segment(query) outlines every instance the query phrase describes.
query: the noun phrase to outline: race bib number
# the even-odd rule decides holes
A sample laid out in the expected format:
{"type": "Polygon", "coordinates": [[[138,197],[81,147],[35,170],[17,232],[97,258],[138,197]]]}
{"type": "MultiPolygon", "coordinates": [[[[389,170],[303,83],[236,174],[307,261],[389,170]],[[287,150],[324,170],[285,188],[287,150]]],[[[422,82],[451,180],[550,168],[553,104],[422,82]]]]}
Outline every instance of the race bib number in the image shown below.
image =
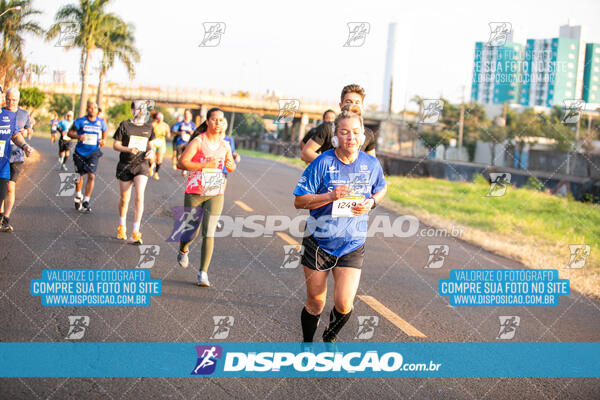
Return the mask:
{"type": "Polygon", "coordinates": [[[128,148],[137,148],[140,152],[145,152],[147,148],[148,138],[137,136],[131,136],[129,139],[129,143],[128,148]]]}
{"type": "Polygon", "coordinates": [[[190,138],[190,134],[186,133],[183,133],[182,132],[181,137],[183,141],[188,142],[190,138]]]}
{"type": "Polygon", "coordinates": [[[185,192],[188,193],[197,194],[205,196],[214,196],[224,194],[225,182],[225,178],[222,170],[206,168],[200,171],[194,171],[190,172],[185,192]]]}
{"type": "Polygon", "coordinates": [[[88,145],[96,146],[98,143],[98,135],[94,134],[86,134],[85,141],[84,139],[83,144],[88,145]]]}
{"type": "Polygon", "coordinates": [[[337,200],[333,202],[332,211],[332,217],[336,218],[339,217],[354,217],[354,214],[352,212],[352,208],[361,203],[365,198],[358,196],[353,197],[345,197],[337,200]]]}
{"type": "Polygon", "coordinates": [[[224,190],[225,178],[223,173],[221,169],[212,169],[206,168],[202,170],[202,180],[203,196],[213,196],[217,195],[224,194],[224,190]]]}
{"type": "Polygon", "coordinates": [[[4,156],[6,148],[6,141],[4,140],[0,140],[0,156],[4,156]]]}

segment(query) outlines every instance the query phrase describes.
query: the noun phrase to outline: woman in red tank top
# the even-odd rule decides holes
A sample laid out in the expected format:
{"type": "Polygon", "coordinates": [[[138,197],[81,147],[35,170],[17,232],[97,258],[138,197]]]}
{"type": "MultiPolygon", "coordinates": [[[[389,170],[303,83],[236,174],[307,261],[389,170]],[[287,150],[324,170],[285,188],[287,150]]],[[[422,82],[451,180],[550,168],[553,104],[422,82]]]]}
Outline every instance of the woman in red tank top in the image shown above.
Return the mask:
{"type": "MultiPolygon", "coordinates": [[[[223,140],[226,123],[223,110],[216,108],[211,108],[207,113],[207,120],[201,124],[191,138],[178,162],[177,168],[190,171],[185,191],[184,205],[190,216],[203,214],[200,226],[203,239],[202,243],[200,268],[198,279],[198,286],[210,286],[207,275],[214,248],[214,234],[216,230],[217,223],[223,209],[226,181],[222,171],[224,166],[231,174],[236,168],[229,144],[223,140]],[[198,211],[192,211],[202,208],[202,212],[198,211]]],[[[186,269],[189,264],[189,246],[197,236],[200,229],[196,229],[191,236],[180,242],[180,248],[177,258],[179,265],[186,269]]]]}

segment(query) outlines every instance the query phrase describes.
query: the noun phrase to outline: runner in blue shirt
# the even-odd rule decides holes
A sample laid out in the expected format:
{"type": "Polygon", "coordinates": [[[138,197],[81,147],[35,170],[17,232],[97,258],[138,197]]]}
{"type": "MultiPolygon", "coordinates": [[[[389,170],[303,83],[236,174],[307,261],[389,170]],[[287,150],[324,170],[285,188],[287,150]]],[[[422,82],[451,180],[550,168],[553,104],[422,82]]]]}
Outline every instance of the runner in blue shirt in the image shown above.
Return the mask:
{"type": "MultiPolygon", "coordinates": [[[[59,137],[58,141],[59,153],[59,162],[63,171],[67,171],[66,163],[70,154],[70,150],[73,143],[71,139],[68,135],[68,132],[73,124],[73,117],[74,113],[70,111],[66,114],[65,118],[58,123],[57,130],[59,137]]],[[[53,137],[54,140],[54,134],[53,137]]]]}
{"type": "MultiPolygon", "coordinates": [[[[176,159],[178,160],[185,148],[185,147],[189,141],[191,136],[196,129],[196,124],[192,120],[192,114],[190,110],[186,110],[184,114],[184,120],[180,122],[176,128],[176,132],[177,136],[175,140],[176,150],[176,159]]],[[[185,177],[187,171],[182,171],[182,173],[185,177]]]]}
{"type": "Polygon", "coordinates": [[[51,137],[52,143],[54,143],[55,137],[55,133],[56,135],[58,125],[60,121],[58,118],[58,115],[55,113],[53,113],[53,118],[49,121],[51,137]]]}
{"type": "Polygon", "coordinates": [[[183,115],[182,117],[181,115],[177,117],[177,122],[173,125],[171,129],[172,143],[172,166],[175,171],[177,168],[177,158],[176,156],[177,152],[177,148],[176,144],[179,134],[180,136],[179,130],[179,126],[183,120],[183,115]]]}
{"type": "MultiPolygon", "coordinates": [[[[17,114],[3,107],[0,111],[0,203],[3,203],[8,193],[9,182],[10,178],[10,168],[11,142],[24,151],[28,157],[33,151],[33,148],[26,143],[17,124],[17,114]]],[[[5,216],[4,214],[0,214],[0,231],[5,232],[11,232],[13,229],[9,222],[9,216],[5,216]]],[[[0,94],[3,94],[2,88],[0,85],[0,94]]]]}
{"type": "MultiPolygon", "coordinates": [[[[229,143],[234,160],[237,165],[241,160],[241,156],[239,155],[240,154],[235,152],[235,140],[230,136],[225,133],[227,131],[228,123],[225,119],[223,131],[224,139],[227,143],[229,143]]],[[[223,167],[223,174],[224,172],[226,179],[228,176],[228,172],[226,168],[227,167],[223,167]]]]}
{"type": "Polygon", "coordinates": [[[380,163],[376,158],[359,150],[365,141],[363,120],[359,114],[344,110],[335,120],[335,130],[331,140],[334,148],[323,153],[306,168],[294,191],[295,199],[294,204],[297,209],[310,209],[310,216],[307,222],[308,235],[303,240],[304,251],[301,262],[304,268],[307,290],[307,299],[301,317],[304,342],[312,342],[325,303],[328,272],[332,270],[334,281],[334,306],[330,314],[330,321],[323,334],[323,342],[335,342],[339,332],[350,317],[360,278],[364,257],[368,218],[367,213],[384,199],[387,188],[380,163]]]}
{"type": "Polygon", "coordinates": [[[73,156],[76,171],[80,176],[76,186],[77,192],[74,199],[75,207],[78,211],[89,213],[91,210],[89,203],[93,191],[95,179],[95,175],[99,159],[102,155],[100,148],[104,146],[107,134],[107,126],[105,121],[98,117],[98,107],[96,103],[92,102],[88,102],[87,107],[87,115],[76,120],[68,132],[68,136],[73,139],[78,139],[73,156]],[[87,179],[85,192],[85,196],[82,195],[83,175],[87,175],[87,179]]]}
{"type": "MultiPolygon", "coordinates": [[[[10,178],[8,184],[8,191],[0,208],[0,212],[3,216],[4,224],[0,230],[7,231],[14,231],[9,221],[15,202],[16,196],[16,184],[22,171],[25,160],[25,153],[21,148],[13,143],[10,143],[10,156],[9,160],[10,166],[10,178]]],[[[24,138],[29,138],[32,132],[32,126],[29,114],[27,111],[19,107],[20,93],[18,89],[14,88],[9,88],[6,92],[6,108],[16,114],[17,130],[22,134],[24,138]]]]}

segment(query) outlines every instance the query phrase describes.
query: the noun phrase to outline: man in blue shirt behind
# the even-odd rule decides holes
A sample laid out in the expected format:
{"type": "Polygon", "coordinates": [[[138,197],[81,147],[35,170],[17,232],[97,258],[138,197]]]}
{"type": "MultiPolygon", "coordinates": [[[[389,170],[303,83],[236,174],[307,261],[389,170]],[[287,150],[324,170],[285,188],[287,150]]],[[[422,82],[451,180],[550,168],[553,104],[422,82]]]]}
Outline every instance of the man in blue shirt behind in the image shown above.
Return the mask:
{"type": "MultiPolygon", "coordinates": [[[[6,198],[9,188],[11,176],[11,168],[10,164],[11,150],[11,142],[13,143],[28,156],[33,152],[33,148],[28,145],[22,135],[17,123],[17,114],[5,107],[0,110],[0,203],[3,203],[6,198]]],[[[9,215],[0,214],[0,231],[5,232],[11,232],[13,229],[9,222],[9,215]]],[[[9,89],[11,99],[16,95],[16,89],[9,89]]],[[[3,102],[3,91],[0,85],[0,101],[3,102]]],[[[7,98],[10,96],[7,91],[7,98]]],[[[10,104],[15,103],[12,100],[10,104]]]]}
{"type": "Polygon", "coordinates": [[[99,159],[102,155],[100,148],[104,146],[107,134],[107,126],[105,121],[98,117],[99,110],[97,104],[90,101],[87,105],[87,115],[79,118],[75,121],[68,132],[68,136],[73,139],[78,139],[73,156],[76,171],[80,176],[76,186],[77,192],[74,199],[75,207],[78,211],[89,213],[91,210],[89,203],[93,191],[95,179],[95,175],[99,159]],[[83,175],[87,175],[87,179],[85,191],[85,196],[82,195],[83,179],[83,175]]]}
{"type": "Polygon", "coordinates": [[[74,114],[73,111],[68,111],[63,120],[59,121],[57,128],[57,132],[52,134],[52,139],[54,142],[56,134],[60,135],[58,139],[59,155],[59,162],[61,165],[61,170],[67,171],[66,163],[70,154],[72,142],[71,138],[67,135],[73,123],[73,118],[74,114]]]}
{"type": "MultiPolygon", "coordinates": [[[[21,148],[13,143],[10,143],[10,155],[9,159],[10,167],[10,176],[8,184],[8,192],[0,208],[0,212],[3,216],[1,230],[5,232],[13,231],[13,227],[10,225],[9,221],[15,201],[16,195],[16,183],[22,171],[25,160],[25,153],[21,148]]],[[[20,93],[18,89],[14,88],[9,88],[6,93],[6,109],[12,112],[16,115],[17,131],[21,132],[23,136],[29,138],[32,132],[32,126],[29,114],[27,111],[19,107],[20,93]]]]}

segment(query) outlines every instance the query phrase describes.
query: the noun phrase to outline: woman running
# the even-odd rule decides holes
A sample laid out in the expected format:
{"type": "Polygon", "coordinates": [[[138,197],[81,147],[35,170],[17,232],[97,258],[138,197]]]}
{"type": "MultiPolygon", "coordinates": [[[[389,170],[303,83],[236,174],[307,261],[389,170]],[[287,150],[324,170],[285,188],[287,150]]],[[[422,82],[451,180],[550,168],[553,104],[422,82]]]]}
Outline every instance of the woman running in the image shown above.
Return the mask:
{"type": "Polygon", "coordinates": [[[130,242],[137,245],[143,244],[140,227],[144,206],[144,196],[149,174],[149,168],[154,156],[153,143],[155,136],[152,125],[147,119],[147,106],[144,101],[136,100],[131,103],[132,119],[121,122],[114,135],[113,150],[120,152],[119,161],[117,165],[116,174],[120,189],[119,214],[119,224],[117,230],[117,239],[127,240],[126,227],[126,217],[133,187],[135,187],[135,198],[133,230],[130,242]]]}
{"type": "MultiPolygon", "coordinates": [[[[206,287],[210,286],[207,274],[214,248],[214,235],[219,217],[223,208],[226,183],[222,170],[224,166],[229,172],[235,171],[236,167],[230,147],[223,139],[223,132],[225,124],[224,111],[218,108],[213,108],[207,111],[207,118],[194,133],[180,158],[177,165],[179,169],[190,171],[185,192],[184,205],[188,209],[200,207],[204,210],[201,225],[203,242],[201,251],[200,272],[198,276],[198,285],[206,287]]],[[[181,241],[177,261],[181,267],[187,268],[189,264],[188,254],[190,245],[197,236],[200,229],[196,229],[189,241],[181,241]]]]}
{"type": "Polygon", "coordinates": [[[380,164],[376,158],[359,150],[365,139],[363,120],[359,114],[344,110],[335,120],[335,131],[331,141],[334,148],[324,152],[306,168],[294,191],[295,198],[294,205],[297,209],[310,209],[310,216],[307,222],[307,229],[310,234],[303,239],[304,252],[301,261],[304,269],[307,292],[307,299],[301,314],[301,322],[304,342],[312,342],[326,298],[327,278],[331,269],[334,279],[334,306],[322,337],[324,342],[335,342],[339,332],[351,315],[354,300],[358,287],[364,259],[368,212],[383,200],[386,192],[386,184],[380,164]]]}

